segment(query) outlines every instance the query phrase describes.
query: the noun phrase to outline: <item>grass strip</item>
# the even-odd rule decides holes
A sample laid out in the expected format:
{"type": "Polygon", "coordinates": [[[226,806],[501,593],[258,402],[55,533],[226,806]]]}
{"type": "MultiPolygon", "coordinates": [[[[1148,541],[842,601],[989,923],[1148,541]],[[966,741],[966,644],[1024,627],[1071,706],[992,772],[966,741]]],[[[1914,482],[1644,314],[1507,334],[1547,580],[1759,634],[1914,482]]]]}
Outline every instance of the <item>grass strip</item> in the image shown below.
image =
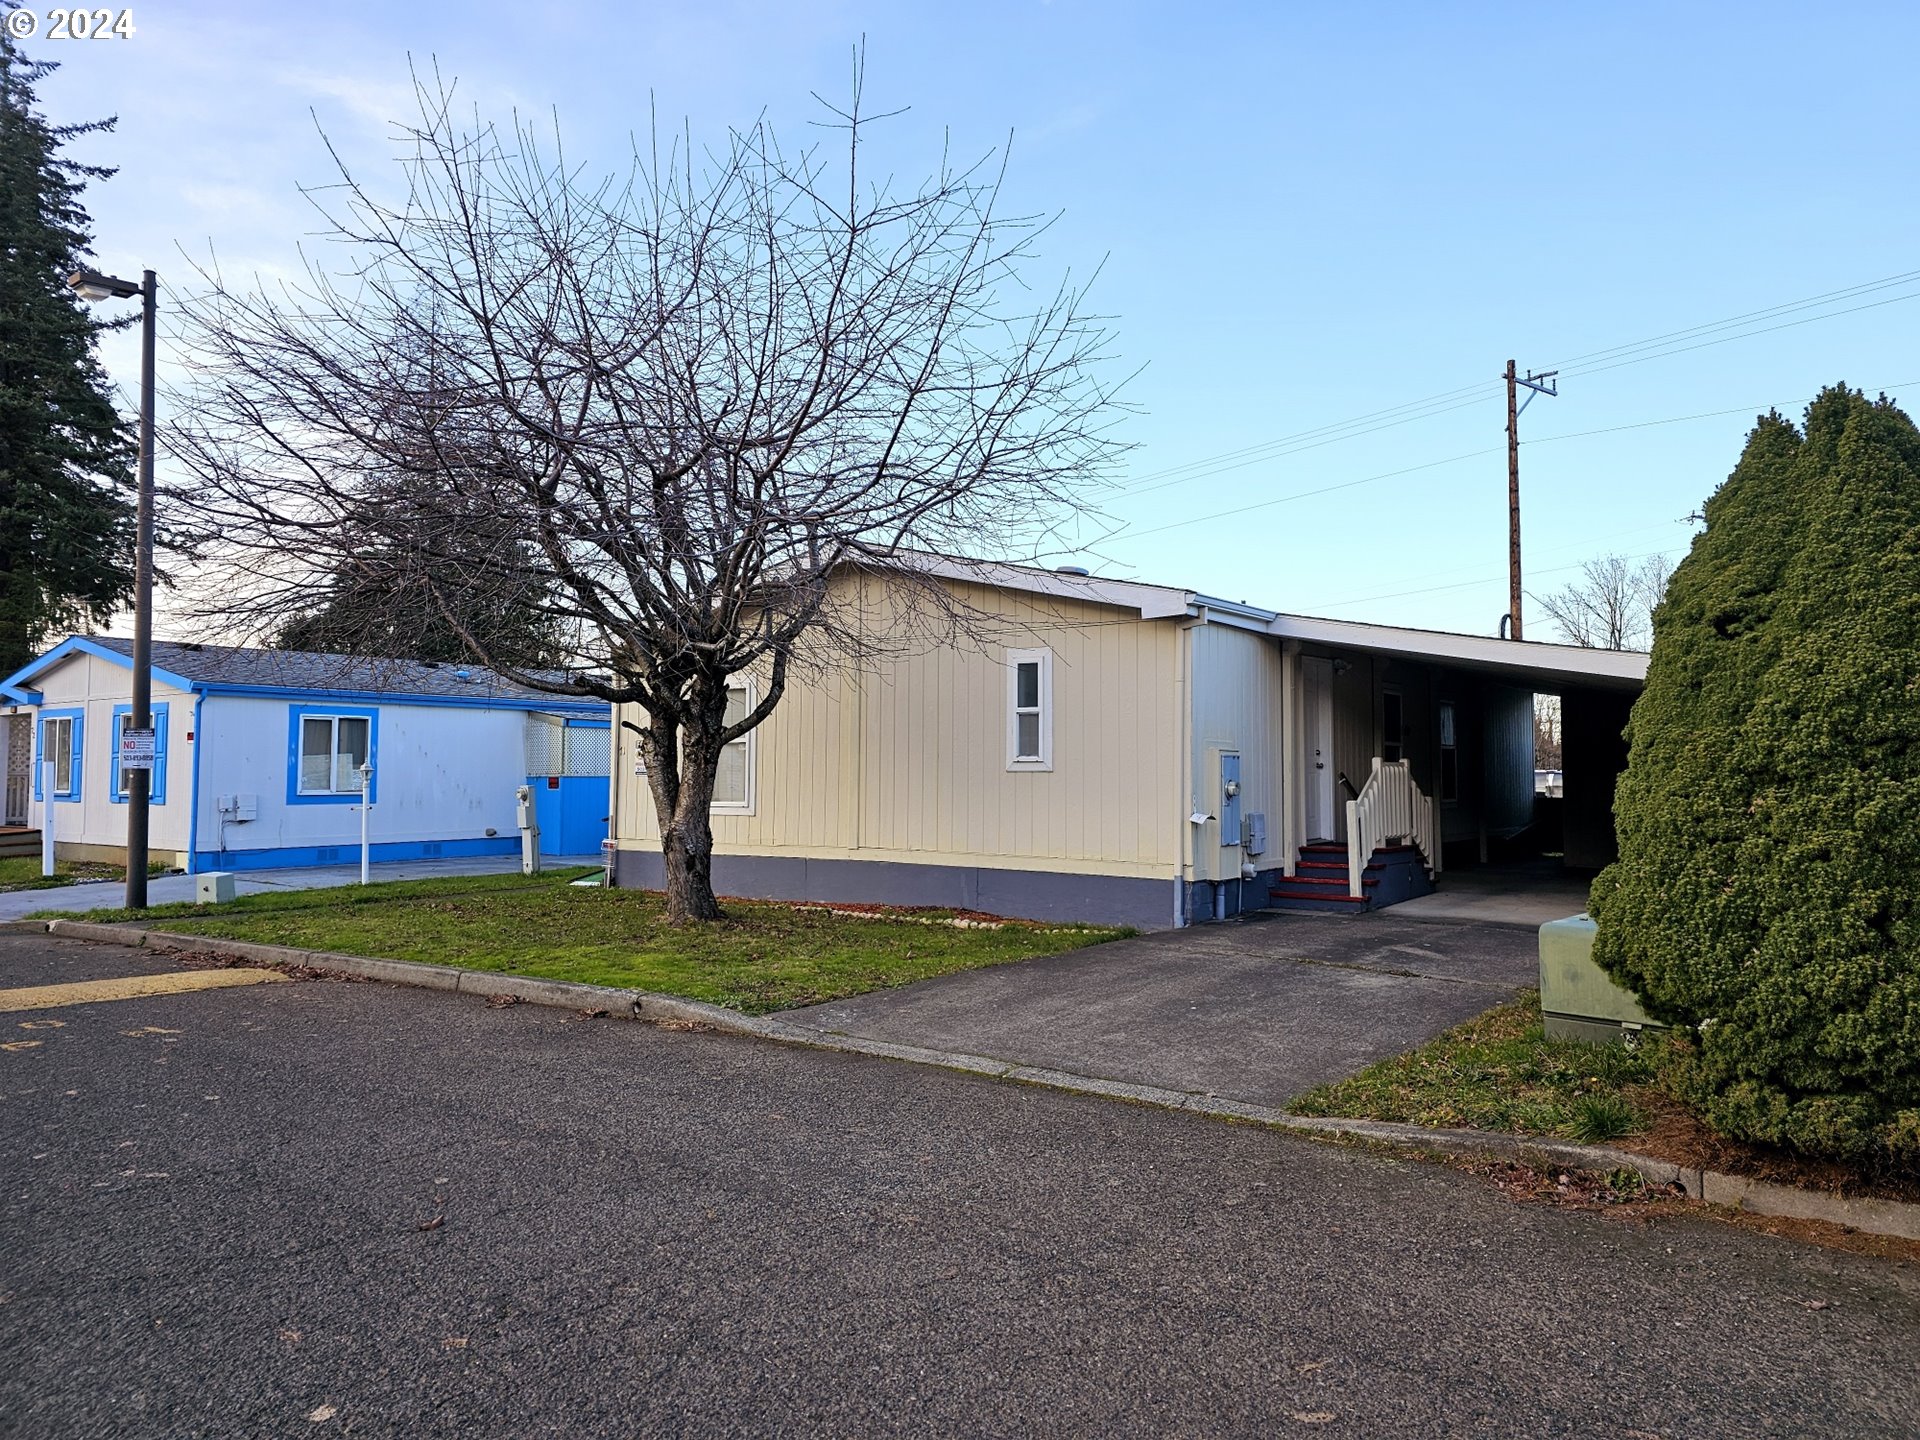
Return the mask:
{"type": "MultiPolygon", "coordinates": [[[[568,880],[596,872],[582,869],[530,878],[517,875],[463,877],[247,895],[225,906],[156,906],[139,917],[166,931],[455,966],[668,993],[761,1014],[1100,943],[1132,932],[1121,928],[1012,922],[1001,928],[962,928],[936,923],[945,912],[897,912],[876,917],[836,915],[821,909],[768,902],[728,900],[723,921],[678,927],[666,923],[663,897],[647,892],[570,886],[568,880]]],[[[85,918],[105,921],[133,918],[121,912],[92,912],[85,918]]]]}
{"type": "Polygon", "coordinates": [[[1665,1042],[1651,1039],[1630,1050],[1623,1045],[1548,1039],[1543,1030],[1538,991],[1529,991],[1449,1030],[1408,1053],[1379,1061],[1347,1079],[1316,1087],[1296,1099],[1288,1108],[1303,1115],[1382,1120],[1436,1127],[1461,1127],[1599,1143],[1640,1133],[1647,1128],[1652,1087],[1665,1042]]]}

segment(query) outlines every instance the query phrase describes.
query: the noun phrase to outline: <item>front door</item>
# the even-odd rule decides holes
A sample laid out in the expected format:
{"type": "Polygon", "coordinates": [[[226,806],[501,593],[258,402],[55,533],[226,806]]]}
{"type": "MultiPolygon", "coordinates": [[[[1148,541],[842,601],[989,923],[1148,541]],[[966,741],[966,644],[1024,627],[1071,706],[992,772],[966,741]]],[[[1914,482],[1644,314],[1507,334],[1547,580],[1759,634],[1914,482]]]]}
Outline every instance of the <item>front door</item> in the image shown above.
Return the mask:
{"type": "Polygon", "coordinates": [[[1306,837],[1309,841],[1329,839],[1336,835],[1332,709],[1332,662],[1326,658],[1302,657],[1303,692],[1304,788],[1306,837]]]}

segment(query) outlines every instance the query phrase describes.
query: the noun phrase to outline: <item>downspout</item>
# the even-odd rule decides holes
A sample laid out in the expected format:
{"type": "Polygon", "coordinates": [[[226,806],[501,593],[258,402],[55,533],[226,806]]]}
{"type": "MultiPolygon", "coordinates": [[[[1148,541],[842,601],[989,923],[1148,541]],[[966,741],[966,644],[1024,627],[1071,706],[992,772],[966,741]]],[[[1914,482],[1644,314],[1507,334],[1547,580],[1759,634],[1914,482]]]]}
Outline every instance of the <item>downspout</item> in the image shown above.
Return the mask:
{"type": "Polygon", "coordinates": [[[1177,851],[1172,898],[1174,928],[1187,926],[1185,884],[1195,851],[1193,842],[1192,717],[1192,632],[1208,622],[1203,606],[1200,615],[1181,622],[1176,631],[1176,674],[1175,678],[1177,721],[1175,728],[1178,749],[1176,770],[1180,783],[1180,799],[1177,818],[1177,851]]]}
{"type": "Polygon", "coordinates": [[[190,767],[188,859],[187,874],[197,875],[198,833],[198,816],[200,797],[200,756],[203,745],[202,710],[205,697],[205,691],[196,685],[191,735],[193,748],[190,767]]]}
{"type": "Polygon", "coordinates": [[[604,883],[607,888],[614,888],[619,848],[619,796],[623,772],[621,753],[624,732],[618,705],[610,705],[610,766],[606,846],[602,846],[605,868],[604,883]]]}

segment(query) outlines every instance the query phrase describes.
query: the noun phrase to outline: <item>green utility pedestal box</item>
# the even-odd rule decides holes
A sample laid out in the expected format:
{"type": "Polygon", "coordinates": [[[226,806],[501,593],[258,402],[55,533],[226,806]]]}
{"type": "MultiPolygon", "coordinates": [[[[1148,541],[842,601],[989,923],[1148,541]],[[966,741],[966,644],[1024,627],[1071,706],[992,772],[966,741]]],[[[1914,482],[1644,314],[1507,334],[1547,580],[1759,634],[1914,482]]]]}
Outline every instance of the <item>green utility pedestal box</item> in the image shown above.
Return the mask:
{"type": "Polygon", "coordinates": [[[1634,995],[1613,981],[1590,957],[1597,927],[1586,914],[1542,924],[1539,934],[1540,984],[1545,1033],[1550,1038],[1605,1042],[1630,1038],[1643,1030],[1658,1030],[1666,1028],[1646,1015],[1634,995]]]}

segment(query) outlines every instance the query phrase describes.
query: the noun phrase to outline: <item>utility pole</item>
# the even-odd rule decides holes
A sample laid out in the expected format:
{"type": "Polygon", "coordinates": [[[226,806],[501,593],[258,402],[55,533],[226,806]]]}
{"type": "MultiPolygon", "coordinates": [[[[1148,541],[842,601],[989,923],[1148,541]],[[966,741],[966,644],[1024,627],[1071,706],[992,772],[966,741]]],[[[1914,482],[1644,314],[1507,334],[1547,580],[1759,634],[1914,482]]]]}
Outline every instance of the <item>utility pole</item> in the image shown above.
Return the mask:
{"type": "Polygon", "coordinates": [[[1524,377],[1518,376],[1515,360],[1509,359],[1505,371],[1507,402],[1510,608],[1508,615],[1507,639],[1522,640],[1522,611],[1523,591],[1521,545],[1518,418],[1535,394],[1557,395],[1557,372],[1531,373],[1524,377]],[[1518,390],[1525,386],[1530,392],[1524,402],[1518,400],[1518,390]]]}

